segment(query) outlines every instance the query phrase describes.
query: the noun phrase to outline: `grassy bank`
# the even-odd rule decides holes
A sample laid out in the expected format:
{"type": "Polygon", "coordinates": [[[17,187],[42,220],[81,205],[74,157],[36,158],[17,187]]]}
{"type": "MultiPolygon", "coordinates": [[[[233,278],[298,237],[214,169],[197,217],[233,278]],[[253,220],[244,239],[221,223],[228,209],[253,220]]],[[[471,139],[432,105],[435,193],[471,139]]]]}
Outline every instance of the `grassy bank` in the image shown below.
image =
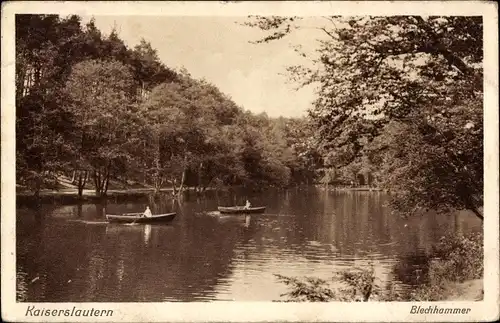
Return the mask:
{"type": "MultiPolygon", "coordinates": [[[[154,189],[150,188],[131,188],[127,189],[122,189],[108,190],[106,196],[100,196],[96,195],[95,191],[87,189],[82,192],[82,196],[78,195],[78,189],[47,190],[41,191],[39,197],[38,202],[45,203],[59,203],[66,204],[82,202],[96,202],[104,198],[113,200],[134,199],[144,197],[154,193],[154,189]]],[[[37,202],[37,200],[33,194],[33,193],[24,191],[16,193],[16,203],[21,204],[27,204],[37,202]]],[[[173,193],[173,188],[167,188],[160,190],[163,193],[173,193]]]]}
{"type": "MultiPolygon", "coordinates": [[[[118,201],[132,200],[146,197],[156,192],[154,188],[137,182],[113,180],[110,180],[108,189],[105,196],[96,195],[95,191],[91,183],[86,184],[81,196],[79,196],[77,186],[72,183],[71,179],[65,176],[59,176],[56,189],[45,189],[40,191],[38,200],[35,196],[33,192],[22,186],[16,185],[16,203],[20,205],[36,203],[49,203],[72,204],[82,202],[97,202],[103,199],[118,201]]],[[[164,187],[158,192],[166,194],[173,194],[173,187],[164,187]]],[[[191,190],[194,188],[186,187],[183,190],[191,190]]]]}

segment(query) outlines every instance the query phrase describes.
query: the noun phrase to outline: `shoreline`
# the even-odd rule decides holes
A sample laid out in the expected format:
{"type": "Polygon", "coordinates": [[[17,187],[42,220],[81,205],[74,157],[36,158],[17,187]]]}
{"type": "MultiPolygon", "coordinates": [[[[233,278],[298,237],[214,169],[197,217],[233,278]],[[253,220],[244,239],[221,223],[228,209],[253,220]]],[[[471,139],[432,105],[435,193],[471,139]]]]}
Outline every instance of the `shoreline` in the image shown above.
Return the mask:
{"type": "MultiPolygon", "coordinates": [[[[343,187],[326,187],[326,190],[331,191],[345,191],[372,192],[388,192],[388,190],[374,187],[371,188],[367,187],[355,187],[351,188],[347,187],[341,188],[343,187]]],[[[323,188],[319,187],[320,188],[324,190],[325,190],[324,186],[323,188]]]]}
{"type": "Polygon", "coordinates": [[[484,278],[480,278],[476,279],[470,279],[463,282],[454,282],[447,286],[446,295],[444,301],[482,301],[484,296],[484,278]]]}
{"type": "MultiPolygon", "coordinates": [[[[16,192],[16,204],[18,205],[36,203],[36,202],[43,203],[54,203],[69,204],[87,202],[97,202],[103,200],[110,200],[108,199],[120,200],[124,198],[141,198],[149,196],[155,192],[154,188],[141,188],[119,189],[112,189],[107,191],[106,195],[97,196],[93,189],[84,189],[82,196],[78,196],[78,189],[72,189],[50,190],[41,191],[38,199],[34,196],[32,192],[16,192]]],[[[163,193],[173,193],[173,188],[163,188],[158,192],[163,193]]]]}
{"type": "MultiPolygon", "coordinates": [[[[82,196],[79,196],[77,188],[66,188],[58,190],[44,190],[40,192],[38,201],[32,192],[28,191],[16,192],[16,204],[29,204],[38,202],[42,203],[59,203],[66,204],[86,202],[97,202],[103,200],[120,200],[124,198],[143,198],[155,193],[155,188],[142,187],[144,188],[112,189],[108,190],[106,195],[98,197],[93,189],[84,189],[82,196]]],[[[325,187],[322,185],[314,185],[315,188],[329,191],[352,192],[386,192],[388,191],[379,188],[357,187],[325,187]]],[[[161,188],[158,193],[164,194],[167,193],[173,194],[173,187],[161,188]]],[[[194,187],[188,187],[184,189],[183,193],[193,193],[194,187]]],[[[204,192],[216,190],[214,188],[208,187],[204,192]]]]}

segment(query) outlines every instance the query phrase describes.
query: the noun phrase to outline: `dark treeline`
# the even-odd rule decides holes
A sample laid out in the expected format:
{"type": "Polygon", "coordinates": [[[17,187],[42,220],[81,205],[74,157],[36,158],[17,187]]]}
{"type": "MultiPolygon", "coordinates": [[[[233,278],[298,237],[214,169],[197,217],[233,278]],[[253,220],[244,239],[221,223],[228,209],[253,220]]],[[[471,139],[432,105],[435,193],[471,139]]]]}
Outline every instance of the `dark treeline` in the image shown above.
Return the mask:
{"type": "Polygon", "coordinates": [[[156,50],[145,39],[133,48],[128,48],[114,29],[109,35],[104,35],[97,29],[93,20],[82,27],[81,18],[75,15],[64,18],[54,15],[16,15],[16,167],[17,183],[38,195],[43,188],[55,188],[61,175],[71,176],[81,195],[84,187],[94,186],[97,195],[106,195],[110,179],[136,182],[159,189],[172,186],[177,193],[188,185],[201,191],[208,187],[232,185],[242,185],[247,187],[274,186],[282,187],[313,182],[320,159],[311,141],[312,131],[307,119],[270,118],[264,114],[256,115],[246,112],[215,86],[204,80],[194,79],[186,70],[174,71],[159,60],[156,50]]]}

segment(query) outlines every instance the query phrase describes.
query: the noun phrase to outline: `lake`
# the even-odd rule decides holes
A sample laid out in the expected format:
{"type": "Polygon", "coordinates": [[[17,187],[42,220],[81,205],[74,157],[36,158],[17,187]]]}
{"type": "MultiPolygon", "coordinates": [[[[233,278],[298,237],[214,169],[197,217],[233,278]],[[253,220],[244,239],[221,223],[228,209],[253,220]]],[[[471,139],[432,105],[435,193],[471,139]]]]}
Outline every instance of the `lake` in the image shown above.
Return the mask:
{"type": "Polygon", "coordinates": [[[274,274],[289,276],[312,276],[328,279],[337,271],[357,267],[373,266],[378,283],[404,291],[419,283],[414,277],[415,270],[421,269],[431,248],[443,235],[453,232],[465,233],[482,230],[481,221],[466,212],[461,212],[448,216],[429,215],[403,219],[386,207],[387,195],[381,192],[350,192],[328,191],[312,187],[284,191],[270,190],[262,193],[246,194],[239,192],[220,194],[211,193],[205,198],[189,197],[179,204],[167,196],[120,203],[109,201],[104,204],[64,205],[44,205],[36,210],[24,207],[17,208],[17,300],[33,302],[138,302],[231,300],[240,301],[264,301],[281,300],[280,295],[288,290],[274,274]],[[172,223],[164,225],[141,225],[106,224],[105,213],[143,212],[147,204],[154,213],[178,212],[177,216],[172,223]],[[254,206],[267,205],[266,213],[247,216],[218,216],[209,212],[217,209],[217,205],[243,205],[247,197],[254,206]]]}

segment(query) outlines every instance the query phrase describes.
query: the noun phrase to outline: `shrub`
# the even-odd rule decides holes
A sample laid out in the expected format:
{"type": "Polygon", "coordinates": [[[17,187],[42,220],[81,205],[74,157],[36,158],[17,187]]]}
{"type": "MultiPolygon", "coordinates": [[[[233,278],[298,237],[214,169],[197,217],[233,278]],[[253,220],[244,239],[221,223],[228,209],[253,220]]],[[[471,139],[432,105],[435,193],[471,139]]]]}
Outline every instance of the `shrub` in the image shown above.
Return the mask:
{"type": "Polygon", "coordinates": [[[305,277],[302,279],[295,277],[289,277],[275,274],[278,280],[289,286],[291,290],[281,296],[286,296],[288,302],[300,302],[304,301],[317,302],[325,302],[335,300],[336,294],[327,281],[317,278],[309,277],[305,277]]]}
{"type": "Polygon", "coordinates": [[[482,234],[472,234],[465,236],[454,236],[442,237],[439,243],[433,249],[433,254],[435,258],[431,263],[429,274],[430,281],[434,281],[444,279],[460,282],[471,279],[476,279],[482,277],[484,267],[483,258],[483,238],[482,234]]]}
{"type": "Polygon", "coordinates": [[[373,268],[368,269],[356,268],[353,270],[339,272],[332,277],[332,281],[339,282],[338,287],[334,287],[327,281],[322,279],[311,277],[305,277],[301,278],[295,277],[289,277],[275,274],[278,280],[289,286],[290,291],[281,295],[283,297],[287,297],[286,302],[298,302],[305,301],[316,302],[339,301],[368,301],[370,297],[378,294],[379,288],[375,282],[375,278],[373,268]]]}
{"type": "Polygon", "coordinates": [[[435,301],[444,300],[450,292],[454,284],[463,282],[466,280],[477,279],[483,277],[483,238],[482,234],[471,234],[466,236],[452,236],[442,237],[439,243],[433,249],[433,258],[430,263],[428,272],[427,283],[414,291],[410,296],[410,299],[416,301],[435,301]]]}

